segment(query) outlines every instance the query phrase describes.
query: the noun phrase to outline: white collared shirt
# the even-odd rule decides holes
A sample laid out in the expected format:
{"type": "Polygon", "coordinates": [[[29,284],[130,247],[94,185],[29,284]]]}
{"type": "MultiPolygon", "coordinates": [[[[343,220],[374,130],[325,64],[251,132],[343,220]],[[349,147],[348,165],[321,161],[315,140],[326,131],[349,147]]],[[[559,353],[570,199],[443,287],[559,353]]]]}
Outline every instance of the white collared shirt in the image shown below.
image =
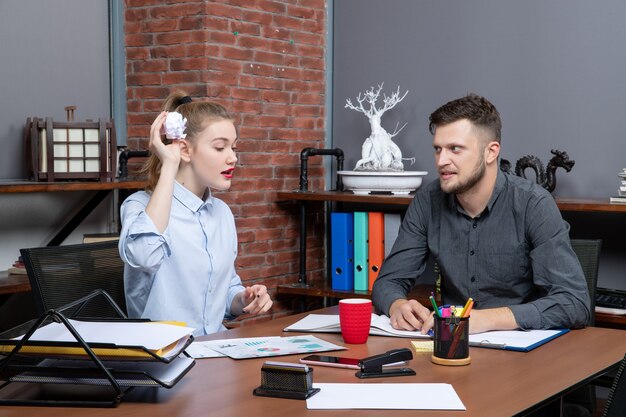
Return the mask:
{"type": "Polygon", "coordinates": [[[233,298],[244,289],[233,265],[237,255],[237,238],[234,218],[230,209],[224,202],[210,195],[204,201],[175,181],[169,224],[163,234],[159,233],[153,222],[145,212],[150,196],[146,191],[139,191],[126,199],[121,208],[122,229],[119,246],[121,257],[125,263],[124,279],[127,306],[129,317],[140,317],[155,320],[172,320],[181,321],[196,329],[194,335],[210,334],[225,329],[222,322],[225,317],[230,317],[230,308],[233,298]]]}

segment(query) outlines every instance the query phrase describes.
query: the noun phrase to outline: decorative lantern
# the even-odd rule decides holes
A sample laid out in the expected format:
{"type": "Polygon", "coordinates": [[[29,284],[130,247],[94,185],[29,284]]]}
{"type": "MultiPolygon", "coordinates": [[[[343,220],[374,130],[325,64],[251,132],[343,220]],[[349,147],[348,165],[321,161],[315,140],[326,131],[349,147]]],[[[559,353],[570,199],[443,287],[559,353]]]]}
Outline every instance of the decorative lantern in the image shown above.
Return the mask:
{"type": "Polygon", "coordinates": [[[74,122],[74,111],[77,106],[69,106],[64,108],[67,112],[67,122],[55,122],[50,118],[27,118],[25,132],[26,162],[30,179],[37,181],[80,180],[88,180],[109,181],[114,179],[117,148],[114,121],[102,118],[97,121],[74,122]]]}

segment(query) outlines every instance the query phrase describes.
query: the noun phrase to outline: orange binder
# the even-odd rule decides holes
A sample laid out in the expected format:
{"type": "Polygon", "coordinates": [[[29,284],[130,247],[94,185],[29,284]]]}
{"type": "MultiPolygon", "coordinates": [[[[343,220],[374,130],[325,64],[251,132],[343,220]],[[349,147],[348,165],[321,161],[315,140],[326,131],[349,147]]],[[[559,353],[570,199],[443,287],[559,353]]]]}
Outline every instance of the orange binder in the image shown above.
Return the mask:
{"type": "Polygon", "coordinates": [[[377,277],[385,255],[384,238],[384,213],[380,212],[368,212],[368,238],[369,242],[368,251],[369,264],[368,283],[368,287],[371,292],[374,282],[377,277]]]}

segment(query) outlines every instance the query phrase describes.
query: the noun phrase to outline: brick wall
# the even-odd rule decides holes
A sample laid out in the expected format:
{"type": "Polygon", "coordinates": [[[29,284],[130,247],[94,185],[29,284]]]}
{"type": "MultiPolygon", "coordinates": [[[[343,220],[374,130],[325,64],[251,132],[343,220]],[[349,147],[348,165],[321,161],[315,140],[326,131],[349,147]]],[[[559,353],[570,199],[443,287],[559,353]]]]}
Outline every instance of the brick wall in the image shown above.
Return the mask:
{"type": "MultiPolygon", "coordinates": [[[[240,138],[238,145],[238,166],[231,190],[217,195],[228,203],[236,218],[239,240],[238,272],[245,284],[264,283],[274,296],[276,285],[297,282],[299,219],[297,205],[289,202],[277,202],[275,191],[297,189],[300,151],[306,147],[324,148],[325,135],[325,89],[326,9],[325,0],[298,0],[282,1],[260,0],[200,1],[126,0],[125,22],[128,113],[128,145],[130,149],[146,149],[150,125],[170,91],[181,88],[196,99],[204,98],[219,102],[236,115],[240,138]]],[[[309,222],[307,269],[309,282],[320,282],[324,278],[325,258],[321,213],[313,211],[309,222]]],[[[323,162],[314,158],[309,161],[309,189],[323,189],[323,162]]],[[[291,313],[291,300],[276,300],[271,314],[264,317],[240,321],[245,323],[291,313]]]]}

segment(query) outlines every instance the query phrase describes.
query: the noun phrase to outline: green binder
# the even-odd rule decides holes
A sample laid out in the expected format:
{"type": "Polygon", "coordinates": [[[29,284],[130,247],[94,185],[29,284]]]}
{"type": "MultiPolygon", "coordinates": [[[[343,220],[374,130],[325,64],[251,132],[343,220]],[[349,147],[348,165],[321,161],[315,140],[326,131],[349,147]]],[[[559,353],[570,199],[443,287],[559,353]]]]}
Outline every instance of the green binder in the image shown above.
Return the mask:
{"type": "Polygon", "coordinates": [[[368,212],[354,212],[354,269],[354,290],[368,291],[368,212]]]}

